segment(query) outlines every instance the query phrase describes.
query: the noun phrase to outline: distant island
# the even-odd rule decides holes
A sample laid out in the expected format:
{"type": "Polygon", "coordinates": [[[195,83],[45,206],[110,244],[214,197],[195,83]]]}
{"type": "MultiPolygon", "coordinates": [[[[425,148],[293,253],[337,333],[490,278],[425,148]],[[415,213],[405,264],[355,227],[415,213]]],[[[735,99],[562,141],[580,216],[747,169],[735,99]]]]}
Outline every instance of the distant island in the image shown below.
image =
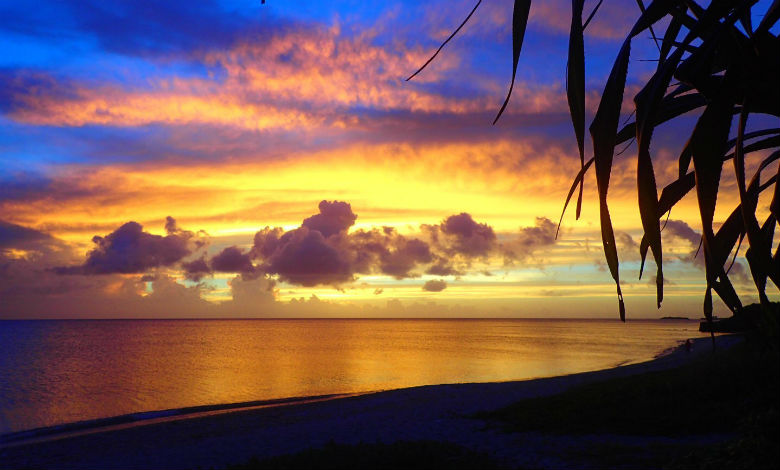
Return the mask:
{"type": "Polygon", "coordinates": [[[690,318],[681,316],[665,316],[660,318],[662,320],[690,320],[690,318]]]}

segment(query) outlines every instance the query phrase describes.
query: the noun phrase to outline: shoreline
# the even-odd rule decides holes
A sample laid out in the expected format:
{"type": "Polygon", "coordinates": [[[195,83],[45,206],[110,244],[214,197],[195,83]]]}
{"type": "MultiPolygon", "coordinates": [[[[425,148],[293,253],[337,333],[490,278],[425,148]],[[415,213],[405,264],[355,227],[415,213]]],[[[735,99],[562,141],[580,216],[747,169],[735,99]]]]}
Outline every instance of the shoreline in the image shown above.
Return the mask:
{"type": "MultiPolygon", "coordinates": [[[[480,421],[465,417],[476,413],[496,409],[524,399],[554,395],[577,385],[678,367],[712,351],[709,337],[693,339],[693,350],[687,353],[682,345],[663,352],[653,360],[589,372],[519,381],[430,385],[367,393],[293,398],[234,404],[212,405],[125,415],[124,418],[145,415],[128,422],[88,426],[95,421],[115,420],[120,417],[63,425],[79,428],[62,430],[62,425],[0,436],[0,465],[4,468],[31,467],[84,468],[108,467],[139,468],[223,467],[255,456],[261,458],[291,453],[333,442],[352,444],[360,442],[387,442],[430,439],[454,442],[472,446],[492,434],[484,431],[478,435],[480,421]],[[19,436],[4,442],[1,437],[19,436]],[[34,433],[26,438],[23,433],[34,433]]],[[[741,340],[739,336],[717,336],[718,349],[727,349],[741,340]]]]}

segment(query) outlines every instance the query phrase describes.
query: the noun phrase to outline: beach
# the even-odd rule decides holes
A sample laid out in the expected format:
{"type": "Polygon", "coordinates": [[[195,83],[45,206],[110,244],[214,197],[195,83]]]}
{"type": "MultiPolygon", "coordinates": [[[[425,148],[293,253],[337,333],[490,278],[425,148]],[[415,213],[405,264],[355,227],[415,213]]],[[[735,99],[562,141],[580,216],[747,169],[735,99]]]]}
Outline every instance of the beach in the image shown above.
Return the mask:
{"type": "MultiPolygon", "coordinates": [[[[427,440],[453,443],[487,455],[504,465],[511,467],[556,468],[570,466],[566,461],[558,460],[559,449],[592,445],[597,436],[585,436],[551,439],[538,433],[508,433],[472,416],[476,413],[492,411],[525,399],[554,395],[576,386],[616,378],[676,368],[713,352],[709,338],[697,338],[690,352],[681,346],[651,361],[591,372],[516,382],[453,384],[416,387],[343,397],[326,397],[318,401],[285,403],[249,409],[235,409],[195,416],[184,415],[121,426],[90,429],[64,435],[53,435],[30,442],[18,441],[5,444],[0,450],[0,468],[223,468],[227,465],[243,463],[254,457],[261,459],[324,446],[329,443],[346,444],[427,440]]],[[[741,340],[739,336],[718,336],[717,350],[727,349],[741,340]]],[[[644,444],[664,443],[665,437],[646,437],[644,444]]]]}

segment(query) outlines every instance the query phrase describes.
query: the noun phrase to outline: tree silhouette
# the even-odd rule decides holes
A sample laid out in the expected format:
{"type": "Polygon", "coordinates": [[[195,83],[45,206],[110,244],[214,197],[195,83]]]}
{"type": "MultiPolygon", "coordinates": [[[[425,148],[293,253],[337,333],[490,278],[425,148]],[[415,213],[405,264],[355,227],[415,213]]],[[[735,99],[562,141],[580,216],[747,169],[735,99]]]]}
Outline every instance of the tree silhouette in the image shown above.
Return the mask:
{"type": "MultiPolygon", "coordinates": [[[[654,0],[646,7],[638,0],[639,16],[615,59],[589,130],[594,155],[585,161],[585,69],[584,32],[604,0],[600,0],[583,23],[584,0],[572,0],[572,17],[568,49],[566,92],[581,164],[565,202],[561,219],[577,187],[576,219],[581,213],[583,176],[595,166],[600,212],[601,233],[606,261],[617,288],[620,319],[625,321],[625,309],[620,286],[617,251],[607,199],[612,165],[616,146],[635,139],[637,147],[637,191],[642,227],[640,279],[649,249],[656,264],[657,306],[663,301],[662,217],[695,187],[702,226],[702,242],[706,271],[706,286],[703,309],[707,320],[712,320],[712,289],[737,316],[743,307],[728,275],[727,263],[730,254],[747,237],[748,248],[745,254],[762,306],[770,306],[766,293],[767,278],[780,287],[780,248],[771,253],[775,226],[780,220],[780,170],[761,181],[762,171],[780,158],[780,125],[745,132],[749,117],[758,113],[780,118],[780,39],[771,31],[780,16],[780,0],[774,0],[765,10],[756,29],[751,22],[757,0],[713,0],[705,8],[693,0],[654,0]],[[693,111],[700,111],[696,126],[680,152],[678,178],[658,192],[650,146],[655,126],[693,111]],[[647,29],[660,51],[656,71],[634,98],[634,120],[620,128],[620,117],[632,40],[647,29]],[[713,226],[715,206],[724,163],[733,161],[740,203],[716,231],[713,226]],[[757,215],[759,194],[768,189],[774,190],[767,219],[759,221],[757,215]],[[763,157],[750,181],[746,181],[746,159],[763,157]],[[733,120],[737,121],[736,138],[728,139],[733,120]],[[657,36],[653,26],[663,33],[657,36]]],[[[513,15],[513,68],[508,93],[495,119],[494,125],[506,108],[512,92],[530,9],[531,0],[515,0],[513,15]]],[[[478,1],[468,16],[432,57],[407,80],[421,72],[472,16],[482,2],[478,1]]]]}

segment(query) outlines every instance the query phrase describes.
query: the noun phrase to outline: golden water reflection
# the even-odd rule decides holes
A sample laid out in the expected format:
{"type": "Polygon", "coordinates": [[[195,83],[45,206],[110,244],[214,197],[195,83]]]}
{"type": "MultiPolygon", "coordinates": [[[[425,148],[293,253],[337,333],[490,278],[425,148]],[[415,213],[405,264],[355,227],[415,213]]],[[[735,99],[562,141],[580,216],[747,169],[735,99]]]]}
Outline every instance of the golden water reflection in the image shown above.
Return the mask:
{"type": "Polygon", "coordinates": [[[624,324],[613,320],[371,320],[310,319],[306,320],[241,320],[7,321],[0,324],[0,433],[67,422],[153,410],[288,397],[381,390],[431,384],[518,380],[612,367],[621,362],[646,360],[683,339],[698,335],[696,321],[635,321],[624,324]]]}

